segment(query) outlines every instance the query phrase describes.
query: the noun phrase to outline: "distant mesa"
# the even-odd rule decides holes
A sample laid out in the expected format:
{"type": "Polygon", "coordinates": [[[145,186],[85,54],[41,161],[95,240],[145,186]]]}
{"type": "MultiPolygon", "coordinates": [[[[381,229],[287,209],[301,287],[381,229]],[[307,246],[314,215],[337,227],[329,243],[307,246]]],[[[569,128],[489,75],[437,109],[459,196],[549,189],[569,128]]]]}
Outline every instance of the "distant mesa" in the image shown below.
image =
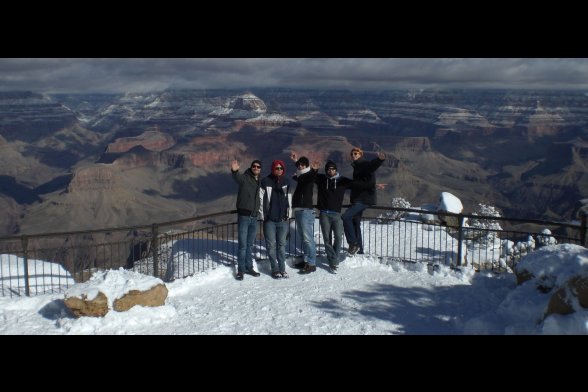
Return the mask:
{"type": "Polygon", "coordinates": [[[239,130],[246,126],[251,126],[257,129],[262,130],[272,130],[283,126],[288,127],[298,127],[302,124],[296,120],[287,116],[279,114],[262,114],[262,115],[252,118],[245,120],[235,120],[234,130],[239,130]]]}
{"type": "Polygon", "coordinates": [[[265,103],[259,98],[253,94],[249,93],[245,93],[237,98],[234,103],[233,109],[237,110],[256,111],[254,112],[264,113],[267,111],[267,107],[265,103]]]}
{"type": "Polygon", "coordinates": [[[170,135],[162,132],[154,131],[147,131],[136,137],[131,137],[117,138],[114,143],[109,144],[106,150],[106,153],[119,153],[126,152],[137,146],[141,146],[147,150],[160,152],[168,149],[175,145],[175,139],[170,135]]]}
{"type": "Polygon", "coordinates": [[[403,138],[398,138],[398,142],[395,144],[394,149],[399,151],[401,150],[410,152],[423,151],[432,151],[430,139],[427,137],[405,137],[403,138]]]}

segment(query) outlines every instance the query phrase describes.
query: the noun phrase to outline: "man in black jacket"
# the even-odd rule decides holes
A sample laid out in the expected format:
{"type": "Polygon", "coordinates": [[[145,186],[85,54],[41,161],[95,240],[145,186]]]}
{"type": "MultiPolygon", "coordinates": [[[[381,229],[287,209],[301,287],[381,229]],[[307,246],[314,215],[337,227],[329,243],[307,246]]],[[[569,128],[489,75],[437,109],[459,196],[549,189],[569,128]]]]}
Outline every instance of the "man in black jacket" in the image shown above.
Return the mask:
{"type": "Polygon", "coordinates": [[[353,180],[367,183],[366,187],[352,189],[350,197],[351,206],[342,216],[345,234],[349,246],[348,251],[351,255],[355,254],[360,250],[362,246],[360,242],[361,236],[361,216],[364,210],[370,206],[376,204],[376,185],[375,172],[385,160],[386,156],[382,151],[378,152],[377,157],[370,161],[363,160],[363,152],[359,147],[354,147],[351,151],[351,155],[353,171],[353,180]]]}
{"type": "Polygon", "coordinates": [[[316,216],[313,205],[313,191],[317,170],[310,167],[310,162],[305,156],[298,158],[296,153],[292,151],[290,157],[295,163],[297,170],[293,177],[294,180],[298,182],[292,198],[292,203],[297,229],[301,234],[304,259],[303,261],[294,265],[295,268],[300,268],[302,273],[308,273],[316,271],[316,244],[314,238],[314,224],[316,216]]]}
{"type": "Polygon", "coordinates": [[[315,181],[318,188],[318,208],[320,212],[319,220],[320,224],[328,260],[331,271],[335,271],[338,267],[344,229],[341,217],[341,212],[344,196],[347,189],[351,187],[356,187],[359,189],[370,187],[368,183],[359,181],[353,181],[346,177],[342,177],[337,171],[336,163],[330,160],[325,165],[325,174],[317,174],[315,181]]]}
{"type": "Polygon", "coordinates": [[[231,162],[231,169],[232,177],[239,185],[236,207],[238,215],[238,268],[236,278],[238,280],[243,280],[245,272],[257,278],[260,274],[253,269],[252,253],[252,248],[257,232],[257,222],[260,209],[260,183],[261,161],[255,159],[244,173],[239,173],[239,165],[236,159],[231,162]]]}

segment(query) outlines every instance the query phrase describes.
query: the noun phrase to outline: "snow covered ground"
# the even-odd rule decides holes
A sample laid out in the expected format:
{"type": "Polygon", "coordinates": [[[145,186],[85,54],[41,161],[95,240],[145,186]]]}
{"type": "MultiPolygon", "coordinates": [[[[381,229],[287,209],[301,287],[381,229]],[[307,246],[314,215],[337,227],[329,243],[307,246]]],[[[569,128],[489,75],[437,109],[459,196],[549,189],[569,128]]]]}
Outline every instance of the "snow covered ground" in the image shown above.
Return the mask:
{"type": "MultiPolygon", "coordinates": [[[[424,263],[381,263],[377,257],[357,255],[343,260],[337,274],[328,273],[325,258],[319,258],[317,271],[303,276],[288,265],[289,279],[274,280],[270,277],[267,261],[257,264],[262,276],[256,278],[246,275],[244,281],[235,281],[232,267],[223,266],[167,284],[169,295],[165,306],[155,308],[135,307],[127,312],[110,312],[103,318],[72,318],[63,303],[63,294],[48,294],[27,298],[0,298],[0,334],[553,334],[588,334],[588,312],[582,310],[567,316],[554,315],[543,320],[543,311],[550,295],[540,293],[531,281],[516,287],[514,275],[509,273],[497,275],[487,272],[474,272],[470,267],[457,271],[442,265],[433,270],[424,263]]],[[[552,258],[554,252],[584,263],[588,258],[588,249],[573,245],[556,245],[535,253],[537,257],[552,258]]]]}

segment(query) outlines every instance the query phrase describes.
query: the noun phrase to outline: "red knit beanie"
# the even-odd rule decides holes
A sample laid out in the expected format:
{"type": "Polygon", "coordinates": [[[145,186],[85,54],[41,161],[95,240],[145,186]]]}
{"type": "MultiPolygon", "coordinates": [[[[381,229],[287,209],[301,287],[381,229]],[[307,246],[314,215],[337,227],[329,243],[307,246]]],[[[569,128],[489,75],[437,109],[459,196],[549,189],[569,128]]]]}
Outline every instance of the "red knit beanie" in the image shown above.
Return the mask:
{"type": "Polygon", "coordinates": [[[283,161],[281,160],[274,160],[272,163],[272,173],[275,174],[274,169],[278,166],[282,167],[284,169],[281,171],[281,175],[279,172],[278,175],[280,177],[286,174],[286,167],[283,161]]]}

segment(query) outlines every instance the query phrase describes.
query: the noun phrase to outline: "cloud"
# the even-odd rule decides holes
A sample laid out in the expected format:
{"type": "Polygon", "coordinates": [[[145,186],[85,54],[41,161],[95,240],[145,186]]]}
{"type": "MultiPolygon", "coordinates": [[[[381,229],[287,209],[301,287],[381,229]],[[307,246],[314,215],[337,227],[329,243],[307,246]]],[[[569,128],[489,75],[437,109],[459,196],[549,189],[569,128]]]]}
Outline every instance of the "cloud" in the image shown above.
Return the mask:
{"type": "Polygon", "coordinates": [[[265,87],[360,89],[424,88],[512,88],[549,89],[588,88],[588,59],[411,59],[407,58],[395,59],[344,58],[340,59],[266,59],[243,58],[233,59],[135,59],[0,59],[0,89],[5,91],[16,90],[28,90],[38,92],[136,92],[160,90],[168,88],[232,88],[265,87]]]}

